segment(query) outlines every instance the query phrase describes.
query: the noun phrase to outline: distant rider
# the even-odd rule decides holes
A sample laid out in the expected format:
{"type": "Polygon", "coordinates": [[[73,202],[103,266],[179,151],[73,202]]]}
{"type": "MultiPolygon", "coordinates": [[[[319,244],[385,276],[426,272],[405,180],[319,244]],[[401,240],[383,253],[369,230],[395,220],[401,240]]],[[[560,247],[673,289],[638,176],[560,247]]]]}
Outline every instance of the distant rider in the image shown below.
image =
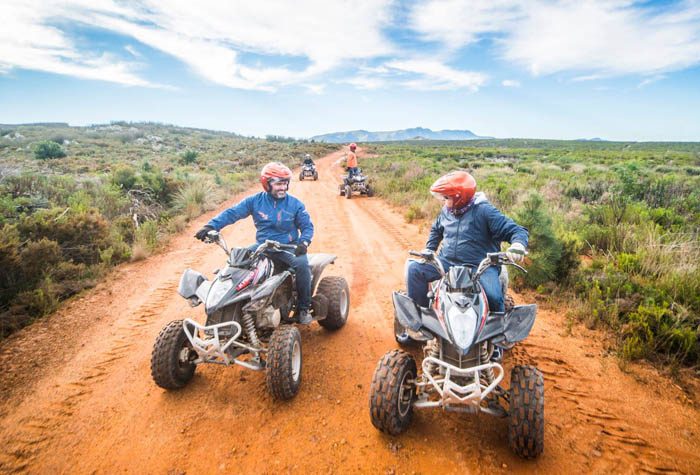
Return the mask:
{"type": "Polygon", "coordinates": [[[260,180],[264,191],[247,197],[234,206],[220,213],[196,233],[195,237],[204,241],[208,232],[221,229],[251,215],[256,227],[256,244],[253,248],[267,240],[273,240],[285,244],[297,244],[295,255],[280,251],[267,251],[270,257],[291,267],[295,270],[298,301],[296,315],[300,324],[309,324],[313,320],[310,313],[311,303],[311,275],[307,255],[307,249],[313,237],[314,228],[309,215],[301,201],[287,193],[292,174],[291,170],[280,162],[271,162],[264,166],[261,172],[260,180]]]}
{"type": "Polygon", "coordinates": [[[304,158],[303,165],[310,165],[314,166],[315,165],[313,160],[312,159],[310,154],[305,154],[304,158]]]}
{"type": "Polygon", "coordinates": [[[358,164],[357,157],[355,153],[357,147],[355,143],[351,143],[349,146],[349,151],[346,158],[346,165],[348,173],[348,177],[351,177],[357,173],[358,173],[358,164]]]}
{"type": "MultiPolygon", "coordinates": [[[[488,253],[500,252],[502,241],[511,242],[507,256],[515,262],[521,262],[527,249],[529,235],[527,229],[517,224],[498,210],[488,201],[483,193],[476,193],[476,180],[466,171],[453,171],[441,177],[431,186],[430,191],[433,196],[445,204],[431,228],[425,250],[436,252],[442,242],[438,256],[446,272],[452,265],[465,265],[475,269],[488,253]]],[[[433,266],[412,261],[407,268],[407,282],[408,294],[419,306],[428,307],[428,283],[441,277],[433,266]]],[[[504,297],[499,279],[500,267],[491,266],[480,276],[480,282],[487,296],[490,311],[504,312],[504,297]]]]}

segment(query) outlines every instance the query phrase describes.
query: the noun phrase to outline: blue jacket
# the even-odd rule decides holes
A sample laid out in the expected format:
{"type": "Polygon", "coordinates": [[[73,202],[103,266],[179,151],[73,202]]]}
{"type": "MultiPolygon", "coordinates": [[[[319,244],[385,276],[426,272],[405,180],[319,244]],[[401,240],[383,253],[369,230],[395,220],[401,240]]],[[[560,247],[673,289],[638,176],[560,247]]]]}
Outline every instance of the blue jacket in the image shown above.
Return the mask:
{"type": "Polygon", "coordinates": [[[483,193],[477,193],[472,204],[465,213],[460,216],[456,216],[444,207],[433,224],[429,236],[426,247],[436,252],[441,242],[443,243],[438,255],[452,265],[462,265],[477,266],[487,253],[500,252],[501,241],[506,241],[512,243],[518,242],[527,248],[529,234],[526,228],[518,225],[512,220],[504,215],[489,202],[483,193]]]}
{"type": "Polygon", "coordinates": [[[274,240],[284,244],[296,244],[302,240],[310,244],[313,236],[314,228],[309,215],[301,201],[288,194],[281,200],[274,199],[268,192],[261,192],[244,199],[236,205],[225,210],[209,221],[208,225],[213,227],[217,231],[228,225],[232,224],[251,215],[257,230],[256,235],[257,244],[267,240],[274,240]]]}

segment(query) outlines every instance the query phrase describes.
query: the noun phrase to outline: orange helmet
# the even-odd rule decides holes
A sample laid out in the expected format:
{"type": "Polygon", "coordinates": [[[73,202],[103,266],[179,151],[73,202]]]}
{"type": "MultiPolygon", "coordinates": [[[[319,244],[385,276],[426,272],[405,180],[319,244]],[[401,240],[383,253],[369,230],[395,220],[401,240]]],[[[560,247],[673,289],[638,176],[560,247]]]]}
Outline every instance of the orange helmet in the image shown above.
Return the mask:
{"type": "Polygon", "coordinates": [[[288,184],[291,179],[292,175],[291,170],[285,165],[279,162],[270,162],[263,167],[261,171],[260,181],[264,190],[269,193],[270,189],[270,183],[278,181],[286,181],[288,184]]]}
{"type": "Polygon", "coordinates": [[[440,199],[449,198],[453,199],[453,209],[458,209],[463,207],[468,204],[475,194],[477,188],[475,179],[468,172],[462,171],[453,171],[441,177],[431,186],[430,191],[433,196],[440,199]]]}
{"type": "Polygon", "coordinates": [[[354,152],[355,151],[357,147],[355,143],[351,143],[349,146],[349,149],[354,152]]]}

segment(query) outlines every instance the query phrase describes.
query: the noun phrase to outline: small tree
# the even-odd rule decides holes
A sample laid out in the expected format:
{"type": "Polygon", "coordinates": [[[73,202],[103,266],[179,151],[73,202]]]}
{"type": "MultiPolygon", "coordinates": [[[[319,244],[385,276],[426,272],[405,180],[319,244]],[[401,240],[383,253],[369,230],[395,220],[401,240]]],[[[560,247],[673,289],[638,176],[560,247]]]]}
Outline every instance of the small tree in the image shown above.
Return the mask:
{"type": "Polygon", "coordinates": [[[198,156],[197,152],[193,150],[186,150],[182,155],[182,163],[186,164],[190,164],[195,163],[198,156]]]}
{"type": "Polygon", "coordinates": [[[36,158],[42,160],[58,158],[62,158],[66,156],[66,154],[61,146],[57,143],[53,141],[44,141],[37,144],[34,153],[36,158]]]}

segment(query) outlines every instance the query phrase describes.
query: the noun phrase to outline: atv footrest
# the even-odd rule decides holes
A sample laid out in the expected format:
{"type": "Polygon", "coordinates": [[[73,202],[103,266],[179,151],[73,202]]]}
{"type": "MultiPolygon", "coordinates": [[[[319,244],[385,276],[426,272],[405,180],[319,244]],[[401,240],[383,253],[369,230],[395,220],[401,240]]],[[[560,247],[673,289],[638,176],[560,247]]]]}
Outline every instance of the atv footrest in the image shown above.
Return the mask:
{"type": "Polygon", "coordinates": [[[190,319],[183,320],[183,329],[188,339],[199,356],[200,362],[219,363],[227,365],[238,362],[226,353],[230,346],[235,345],[241,347],[247,346],[236,341],[242,332],[242,328],[240,324],[234,321],[215,324],[207,326],[202,325],[195,321],[190,319]],[[224,333],[231,332],[231,337],[225,336],[229,339],[222,345],[221,336],[222,330],[224,333]],[[200,337],[201,334],[204,338],[200,337]]]}
{"type": "Polygon", "coordinates": [[[496,388],[503,378],[504,370],[500,364],[491,362],[469,368],[460,368],[434,357],[428,356],[423,360],[422,365],[424,378],[424,382],[416,381],[416,387],[431,387],[440,395],[440,400],[436,401],[425,400],[416,402],[414,406],[418,408],[425,407],[442,407],[446,409],[462,406],[464,410],[489,412],[493,412],[488,408],[479,404],[496,388]],[[488,370],[494,370],[494,379],[488,386],[481,383],[479,373],[488,370]],[[444,376],[437,375],[437,379],[428,371],[430,367],[444,367],[444,376]],[[462,378],[468,380],[467,384],[463,385],[455,382],[454,378],[462,378]]]}

